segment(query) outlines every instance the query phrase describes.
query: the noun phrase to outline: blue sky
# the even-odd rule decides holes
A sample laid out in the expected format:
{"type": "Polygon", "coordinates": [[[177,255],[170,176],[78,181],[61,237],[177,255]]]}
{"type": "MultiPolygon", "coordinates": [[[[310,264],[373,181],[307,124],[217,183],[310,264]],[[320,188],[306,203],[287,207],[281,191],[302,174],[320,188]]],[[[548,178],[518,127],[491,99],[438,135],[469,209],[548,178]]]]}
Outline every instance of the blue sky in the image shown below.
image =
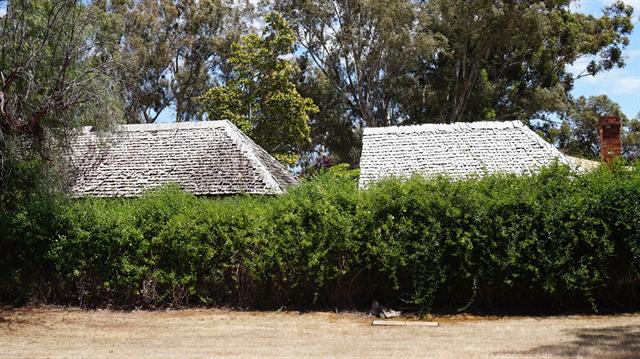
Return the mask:
{"type": "MultiPolygon", "coordinates": [[[[625,2],[634,7],[634,22],[635,28],[630,37],[630,44],[624,52],[627,64],[624,68],[611,70],[593,77],[585,77],[576,81],[572,95],[577,96],[592,96],[605,94],[614,101],[620,104],[623,112],[630,118],[636,117],[640,111],[640,0],[626,0],[625,2]]],[[[601,8],[613,2],[610,0],[581,0],[573,7],[578,11],[592,14],[597,16],[601,14],[601,8]]],[[[577,74],[584,69],[590,59],[586,58],[575,63],[570,69],[577,74]]]]}

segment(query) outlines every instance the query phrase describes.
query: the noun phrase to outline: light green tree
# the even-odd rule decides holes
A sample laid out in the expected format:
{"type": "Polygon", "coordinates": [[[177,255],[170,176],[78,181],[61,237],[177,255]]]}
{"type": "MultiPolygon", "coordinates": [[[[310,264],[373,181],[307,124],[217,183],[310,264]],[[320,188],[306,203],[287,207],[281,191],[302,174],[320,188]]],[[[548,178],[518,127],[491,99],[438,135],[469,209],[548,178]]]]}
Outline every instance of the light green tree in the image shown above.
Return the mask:
{"type": "Polygon", "coordinates": [[[210,120],[228,120],[234,123],[246,134],[282,162],[292,165],[298,161],[300,152],[310,143],[309,114],[317,112],[318,108],[311,99],[301,96],[291,79],[295,72],[295,67],[283,57],[293,52],[296,37],[285,19],[274,11],[266,16],[267,25],[261,36],[254,34],[246,35],[240,42],[233,45],[233,52],[228,61],[232,71],[230,79],[222,86],[213,87],[200,98],[206,118],[210,120]]]}

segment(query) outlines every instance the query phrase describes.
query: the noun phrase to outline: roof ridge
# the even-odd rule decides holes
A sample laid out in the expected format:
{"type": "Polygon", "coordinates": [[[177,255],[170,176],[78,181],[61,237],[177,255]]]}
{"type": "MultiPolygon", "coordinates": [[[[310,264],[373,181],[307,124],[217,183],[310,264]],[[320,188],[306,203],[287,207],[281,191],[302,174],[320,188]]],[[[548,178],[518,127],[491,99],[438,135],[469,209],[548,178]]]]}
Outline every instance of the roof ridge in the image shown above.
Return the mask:
{"type": "Polygon", "coordinates": [[[394,133],[416,133],[429,132],[446,131],[448,132],[469,130],[474,129],[511,129],[515,128],[526,127],[521,121],[514,120],[512,121],[488,121],[466,122],[459,122],[448,124],[441,123],[398,126],[376,127],[368,127],[364,129],[363,135],[368,135],[394,133]]]}
{"type": "MultiPolygon", "coordinates": [[[[243,150],[248,147],[247,151],[243,151],[248,157],[249,161],[255,164],[258,169],[263,175],[265,179],[266,185],[270,187],[278,194],[284,193],[286,189],[279,183],[268,168],[267,164],[257,155],[256,151],[264,151],[266,155],[270,156],[266,151],[259,146],[249,137],[245,134],[234,124],[227,120],[220,121],[223,126],[227,128],[227,132],[231,135],[232,138],[243,150]]],[[[273,161],[284,171],[289,171],[281,164],[276,160],[273,161]]]]}
{"type": "MultiPolygon", "coordinates": [[[[191,121],[179,122],[161,123],[139,124],[121,124],[114,127],[115,132],[136,132],[151,131],[174,130],[208,128],[215,128],[224,126],[225,120],[215,120],[213,121],[191,121]]],[[[86,134],[95,131],[95,126],[83,126],[79,128],[82,134],[86,134]]]]}

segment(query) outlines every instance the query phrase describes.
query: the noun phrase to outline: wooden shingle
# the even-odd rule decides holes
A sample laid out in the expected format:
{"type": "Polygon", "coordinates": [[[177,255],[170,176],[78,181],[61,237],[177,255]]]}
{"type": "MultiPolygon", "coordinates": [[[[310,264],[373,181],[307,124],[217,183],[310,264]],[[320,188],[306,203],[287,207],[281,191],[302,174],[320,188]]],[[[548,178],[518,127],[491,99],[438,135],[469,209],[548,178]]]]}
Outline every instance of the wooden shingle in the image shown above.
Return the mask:
{"type": "Polygon", "coordinates": [[[124,125],[112,132],[100,134],[93,132],[90,127],[83,128],[82,133],[74,138],[71,148],[71,158],[74,180],[71,192],[78,197],[130,197],[140,195],[147,190],[165,184],[174,183],[190,193],[210,196],[240,194],[281,194],[290,186],[297,183],[296,178],[280,163],[228,121],[207,121],[202,122],[132,125],[124,125]]]}
{"type": "Polygon", "coordinates": [[[371,182],[386,177],[409,177],[416,173],[428,177],[443,175],[456,179],[472,175],[479,175],[495,173],[510,173],[521,174],[530,173],[557,160],[561,163],[575,165],[572,161],[530,129],[520,121],[504,122],[488,122],[459,123],[451,124],[429,124],[412,126],[365,128],[363,136],[363,147],[360,166],[361,170],[359,185],[364,188],[371,182]]]}

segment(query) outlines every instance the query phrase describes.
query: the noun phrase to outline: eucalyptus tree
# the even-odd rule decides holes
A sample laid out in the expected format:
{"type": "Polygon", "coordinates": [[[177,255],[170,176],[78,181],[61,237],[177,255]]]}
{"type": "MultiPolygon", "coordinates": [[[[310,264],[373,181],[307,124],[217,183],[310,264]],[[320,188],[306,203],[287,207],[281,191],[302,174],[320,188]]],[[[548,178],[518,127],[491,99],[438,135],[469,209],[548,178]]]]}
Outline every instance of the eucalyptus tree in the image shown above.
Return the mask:
{"type": "Polygon", "coordinates": [[[631,160],[637,161],[640,160],[640,113],[638,113],[635,118],[631,119],[626,123],[624,124],[625,130],[623,134],[622,141],[622,152],[625,157],[631,160]]]}
{"type": "Polygon", "coordinates": [[[197,119],[200,112],[196,98],[216,83],[216,77],[220,75],[221,65],[229,54],[229,49],[248,25],[247,12],[251,12],[251,7],[236,6],[233,1],[223,0],[136,0],[127,5],[112,8],[113,16],[121,16],[123,20],[120,37],[120,44],[122,60],[123,97],[126,105],[127,118],[129,122],[154,123],[164,111],[172,108],[176,114],[175,121],[185,121],[197,119]]]}
{"type": "Polygon", "coordinates": [[[616,67],[624,66],[623,50],[629,42],[628,36],[632,30],[632,8],[619,1],[605,8],[600,18],[575,12],[571,9],[572,0],[526,0],[512,1],[490,0],[431,0],[427,1],[395,0],[374,1],[366,0],[278,0],[275,5],[294,25],[304,53],[342,95],[348,107],[348,115],[368,126],[383,126],[403,121],[418,122],[448,122],[493,119],[526,119],[546,113],[566,110],[570,99],[567,95],[577,77],[593,76],[616,67]],[[586,55],[593,59],[578,76],[568,71],[567,67],[586,55]]]}
{"type": "Polygon", "coordinates": [[[299,70],[295,79],[296,87],[302,96],[310,98],[318,108],[318,112],[309,114],[309,122],[311,142],[307,147],[302,159],[301,168],[302,172],[313,171],[314,167],[323,168],[338,163],[347,163],[355,166],[359,163],[362,131],[362,124],[358,121],[354,121],[352,117],[344,115],[349,112],[347,106],[343,100],[342,94],[318,68],[310,66],[307,59],[303,57],[298,59],[299,70]]]}
{"type": "Polygon", "coordinates": [[[621,110],[620,106],[605,95],[587,97],[581,96],[573,100],[570,107],[559,126],[547,126],[543,128],[543,133],[549,140],[557,145],[560,150],[569,155],[590,159],[598,159],[600,155],[599,130],[599,121],[602,116],[609,115],[614,115],[619,117],[622,123],[621,134],[622,156],[629,160],[637,160],[640,156],[640,118],[629,119],[621,110]]]}
{"type": "Polygon", "coordinates": [[[346,115],[367,126],[383,126],[395,123],[404,116],[398,98],[405,96],[405,90],[416,86],[415,79],[412,75],[419,53],[431,53],[438,43],[430,36],[414,30],[418,22],[417,6],[411,0],[386,0],[382,1],[364,0],[305,0],[299,1],[277,0],[274,7],[282,12],[291,22],[298,35],[298,44],[302,46],[304,53],[320,71],[321,75],[329,81],[342,95],[347,111],[346,115]]]}

